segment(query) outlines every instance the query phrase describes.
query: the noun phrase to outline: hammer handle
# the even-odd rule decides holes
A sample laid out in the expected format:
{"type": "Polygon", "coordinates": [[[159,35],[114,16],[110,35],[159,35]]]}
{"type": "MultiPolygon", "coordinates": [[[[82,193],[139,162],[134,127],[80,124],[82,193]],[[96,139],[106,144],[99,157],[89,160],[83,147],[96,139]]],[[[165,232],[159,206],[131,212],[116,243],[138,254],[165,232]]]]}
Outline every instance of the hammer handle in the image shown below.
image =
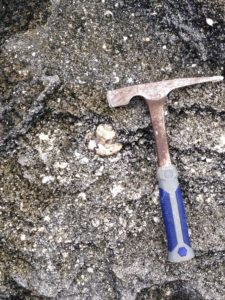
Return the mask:
{"type": "Polygon", "coordinates": [[[188,229],[185,211],[182,194],[179,185],[178,180],[178,176],[176,168],[174,165],[159,167],[157,172],[157,176],[159,185],[160,195],[160,200],[162,212],[166,233],[167,238],[168,254],[168,260],[172,262],[182,262],[190,259],[194,257],[194,253],[191,247],[188,231],[188,229]]]}

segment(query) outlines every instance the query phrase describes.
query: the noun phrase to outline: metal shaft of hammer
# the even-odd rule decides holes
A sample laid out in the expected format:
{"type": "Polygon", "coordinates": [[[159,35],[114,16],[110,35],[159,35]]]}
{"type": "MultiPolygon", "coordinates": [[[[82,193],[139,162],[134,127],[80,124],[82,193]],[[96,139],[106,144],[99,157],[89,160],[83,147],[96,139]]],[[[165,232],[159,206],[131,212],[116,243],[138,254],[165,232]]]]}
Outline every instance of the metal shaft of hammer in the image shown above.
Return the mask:
{"type": "MultiPolygon", "coordinates": [[[[147,103],[149,110],[151,118],[153,130],[155,138],[157,155],[158,159],[158,165],[161,167],[170,165],[171,163],[167,138],[165,125],[164,116],[164,106],[162,105],[157,101],[158,102],[147,101],[147,103]]],[[[161,100],[165,102],[165,99],[161,100]]]]}
{"type": "Polygon", "coordinates": [[[212,81],[219,81],[223,80],[223,76],[216,76],[212,77],[203,77],[176,79],[133,86],[107,92],[107,98],[110,106],[114,107],[128,104],[134,96],[140,96],[145,99],[145,100],[148,105],[152,123],[156,144],[159,169],[158,167],[157,176],[160,193],[160,200],[163,218],[167,237],[168,257],[169,261],[174,262],[181,262],[186,261],[194,257],[194,253],[191,247],[183,199],[181,190],[179,186],[177,170],[175,166],[171,164],[166,132],[164,117],[164,104],[170,91],[174,89],[190,85],[212,81]]]}

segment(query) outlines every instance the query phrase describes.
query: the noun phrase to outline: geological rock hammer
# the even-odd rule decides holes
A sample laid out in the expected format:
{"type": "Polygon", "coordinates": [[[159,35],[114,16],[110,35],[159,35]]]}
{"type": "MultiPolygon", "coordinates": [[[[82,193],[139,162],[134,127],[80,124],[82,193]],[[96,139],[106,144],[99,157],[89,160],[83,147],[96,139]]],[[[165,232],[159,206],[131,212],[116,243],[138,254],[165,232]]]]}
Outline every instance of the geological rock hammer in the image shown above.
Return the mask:
{"type": "Polygon", "coordinates": [[[186,261],[194,257],[194,253],[191,246],[182,194],[179,186],[178,179],[177,169],[171,162],[169,151],[164,118],[164,105],[168,95],[172,90],[183,87],[196,84],[223,80],[223,76],[216,76],[212,77],[203,77],[176,79],[137,85],[108,91],[107,96],[108,103],[112,107],[127,105],[133,97],[138,96],[144,98],[148,106],[152,123],[155,138],[158,160],[158,165],[157,176],[159,187],[160,197],[160,201],[167,239],[168,256],[168,260],[172,262],[181,262],[186,261]]]}

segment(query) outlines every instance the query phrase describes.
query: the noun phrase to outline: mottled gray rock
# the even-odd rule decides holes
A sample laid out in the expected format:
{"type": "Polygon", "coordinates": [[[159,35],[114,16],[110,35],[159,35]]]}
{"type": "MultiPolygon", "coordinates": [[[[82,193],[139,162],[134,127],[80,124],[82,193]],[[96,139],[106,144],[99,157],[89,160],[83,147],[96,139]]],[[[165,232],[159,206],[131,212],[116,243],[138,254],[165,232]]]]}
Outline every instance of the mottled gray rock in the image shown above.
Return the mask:
{"type": "Polygon", "coordinates": [[[12,3],[2,0],[0,7],[0,119],[0,152],[1,156],[0,177],[1,212],[0,223],[1,250],[0,255],[0,299],[54,299],[58,300],[108,299],[134,300],[149,299],[191,299],[218,300],[225,299],[225,218],[224,204],[225,159],[224,155],[225,135],[224,84],[209,84],[182,89],[171,93],[166,116],[172,159],[177,165],[184,194],[193,246],[197,258],[184,264],[174,265],[167,262],[165,238],[158,198],[158,192],[155,175],[156,163],[153,135],[147,109],[144,104],[135,100],[126,108],[110,109],[106,102],[106,89],[156,80],[197,75],[219,75],[224,72],[225,55],[225,6],[222,0],[212,2],[208,0],[154,1],[87,1],[71,0],[33,1],[17,0],[12,3]],[[109,124],[115,130],[118,142],[124,146],[116,155],[105,157],[98,156],[90,145],[99,124],[109,124]]]}

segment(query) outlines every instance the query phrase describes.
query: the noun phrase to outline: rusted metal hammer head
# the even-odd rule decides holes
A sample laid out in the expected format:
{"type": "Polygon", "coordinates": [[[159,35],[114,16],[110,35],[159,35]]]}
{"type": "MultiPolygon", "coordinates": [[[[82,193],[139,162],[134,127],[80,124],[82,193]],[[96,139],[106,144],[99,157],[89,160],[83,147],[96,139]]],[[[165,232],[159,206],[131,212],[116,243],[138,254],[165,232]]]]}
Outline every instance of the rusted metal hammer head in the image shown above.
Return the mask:
{"type": "Polygon", "coordinates": [[[127,105],[133,97],[138,96],[142,97],[147,101],[154,101],[161,100],[167,96],[172,90],[183,87],[187,86],[206,82],[219,81],[223,80],[223,76],[215,76],[213,77],[205,77],[187,78],[168,80],[157,82],[150,83],[131,86],[110,91],[108,91],[107,96],[108,103],[112,107],[127,105]]]}

